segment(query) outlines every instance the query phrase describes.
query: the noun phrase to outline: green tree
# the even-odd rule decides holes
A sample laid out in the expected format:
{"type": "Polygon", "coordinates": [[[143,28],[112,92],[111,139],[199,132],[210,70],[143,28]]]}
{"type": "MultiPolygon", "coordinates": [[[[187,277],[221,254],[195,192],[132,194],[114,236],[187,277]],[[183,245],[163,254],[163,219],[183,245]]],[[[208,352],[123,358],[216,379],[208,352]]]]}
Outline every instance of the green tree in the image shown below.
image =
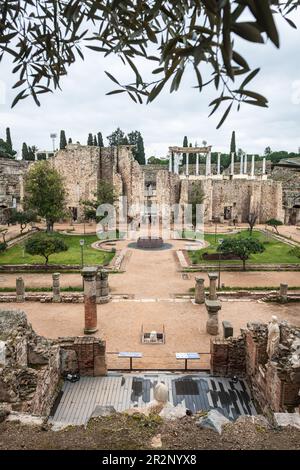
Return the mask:
{"type": "MultiPolygon", "coordinates": [[[[183,143],[183,147],[188,147],[188,140],[187,136],[184,136],[183,143]]],[[[182,154],[183,158],[183,162],[185,162],[186,157],[186,153],[184,153],[182,154]]]]}
{"type": "Polygon", "coordinates": [[[56,236],[50,236],[46,234],[38,234],[26,240],[25,247],[25,252],[33,256],[39,255],[45,258],[45,264],[48,265],[49,257],[53,254],[63,252],[68,250],[68,246],[65,241],[60,238],[56,236]]]}
{"type": "Polygon", "coordinates": [[[14,209],[11,213],[10,216],[10,223],[16,223],[20,224],[20,232],[22,235],[24,231],[29,223],[34,222],[37,220],[37,213],[31,210],[23,211],[18,211],[14,209]]]}
{"type": "Polygon", "coordinates": [[[249,228],[250,236],[252,236],[253,230],[258,218],[258,213],[255,209],[254,211],[249,212],[247,219],[247,224],[248,222],[249,228]]]}
{"type": "Polygon", "coordinates": [[[113,185],[108,181],[104,180],[100,180],[96,193],[94,193],[94,200],[86,200],[80,201],[84,208],[84,213],[85,219],[90,219],[97,220],[96,213],[98,206],[105,204],[113,205],[117,201],[118,196],[113,185]]]}
{"type": "Polygon", "coordinates": [[[24,142],[22,145],[22,159],[25,160],[29,160],[29,156],[28,147],[26,143],[24,142]]]}
{"type": "Polygon", "coordinates": [[[141,165],[145,165],[145,154],[143,137],[139,131],[132,131],[132,132],[128,134],[128,141],[130,145],[134,145],[133,152],[134,157],[141,165]]]}
{"type": "Polygon", "coordinates": [[[128,140],[124,132],[118,127],[111,135],[107,136],[108,142],[109,142],[109,146],[113,147],[114,146],[124,145],[128,144],[128,140]]]}
{"type": "Polygon", "coordinates": [[[263,244],[259,241],[254,238],[250,237],[243,237],[229,237],[224,239],[222,243],[218,246],[217,250],[225,254],[231,254],[238,257],[242,260],[243,264],[243,270],[246,271],[246,262],[252,254],[262,253],[265,249],[263,244]]]}
{"type": "Polygon", "coordinates": [[[234,153],[235,156],[236,154],[236,142],[235,131],[232,132],[230,147],[230,156],[232,152],[233,153],[234,153]]]}
{"type": "Polygon", "coordinates": [[[10,127],[6,128],[6,142],[11,151],[13,151],[12,138],[11,140],[10,128],[8,128],[10,127]]]}
{"type": "Polygon", "coordinates": [[[60,132],[60,149],[65,149],[67,145],[67,141],[65,132],[66,131],[62,130],[60,132]]]}
{"type": "Polygon", "coordinates": [[[92,133],[90,133],[88,134],[87,145],[89,146],[93,146],[93,137],[92,133]]]}
{"type": "Polygon", "coordinates": [[[98,145],[100,147],[104,147],[102,133],[100,132],[99,131],[97,135],[98,145]]]}
{"type": "Polygon", "coordinates": [[[93,146],[98,146],[97,136],[95,135],[94,134],[93,142],[93,146]]]}
{"type": "Polygon", "coordinates": [[[68,140],[68,144],[72,144],[72,138],[69,138],[68,140]]]}
{"type": "Polygon", "coordinates": [[[269,156],[271,155],[272,151],[269,145],[268,147],[266,147],[264,151],[264,155],[268,157],[269,156]]]}
{"type": "Polygon", "coordinates": [[[66,193],[64,185],[64,180],[57,170],[47,161],[39,161],[31,168],[30,168],[26,176],[25,183],[25,205],[26,209],[32,209],[41,217],[46,219],[47,232],[53,231],[53,224],[65,215],[65,207],[66,193]]]}
{"type": "Polygon", "coordinates": [[[195,228],[196,228],[197,216],[197,211],[198,207],[204,203],[205,199],[205,193],[203,189],[200,184],[193,184],[189,198],[189,203],[191,204],[192,208],[192,223],[195,228]]]}
{"type": "Polygon", "coordinates": [[[10,148],[10,147],[7,143],[7,142],[2,139],[0,139],[0,158],[4,158],[15,159],[16,152],[10,148]]]}
{"type": "Polygon", "coordinates": [[[281,221],[274,218],[272,218],[266,221],[266,225],[270,226],[275,229],[275,232],[276,230],[277,234],[279,234],[278,227],[283,225],[283,221],[282,223],[281,221]]]}

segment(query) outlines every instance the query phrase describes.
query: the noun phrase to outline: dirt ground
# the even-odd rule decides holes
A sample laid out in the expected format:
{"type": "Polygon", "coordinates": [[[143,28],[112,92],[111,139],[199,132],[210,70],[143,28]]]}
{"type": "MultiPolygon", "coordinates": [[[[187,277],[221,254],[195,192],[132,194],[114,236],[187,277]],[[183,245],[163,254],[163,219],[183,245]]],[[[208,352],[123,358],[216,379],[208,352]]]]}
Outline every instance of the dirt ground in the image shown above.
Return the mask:
{"type": "MultiPolygon", "coordinates": [[[[190,362],[190,367],[199,368],[209,368],[209,354],[211,336],[206,333],[207,312],[204,305],[196,305],[189,301],[156,301],[119,301],[97,306],[99,331],[95,335],[106,340],[108,356],[108,368],[128,368],[128,359],[119,359],[114,353],[122,351],[137,351],[143,353],[143,358],[134,360],[134,366],[138,368],[182,368],[182,361],[176,361],[174,352],[200,352],[201,360],[190,362]],[[165,344],[141,344],[141,338],[142,327],[144,332],[150,332],[154,330],[158,332],[165,331],[165,344]]],[[[84,317],[83,304],[41,304],[37,302],[22,304],[13,303],[1,304],[1,308],[14,308],[24,310],[37,333],[46,337],[55,338],[61,336],[72,336],[83,335],[84,317]]],[[[280,320],[287,320],[296,325],[300,325],[300,304],[288,304],[282,305],[265,303],[256,301],[223,301],[219,317],[220,325],[220,334],[222,334],[222,320],[228,320],[233,324],[235,336],[239,334],[241,328],[246,327],[247,322],[256,321],[267,322],[271,320],[272,315],[277,315],[280,320]]]]}
{"type": "Polygon", "coordinates": [[[86,429],[82,426],[70,427],[58,432],[51,431],[47,427],[29,426],[6,422],[0,424],[0,449],[20,449],[24,450],[33,449],[54,449],[85,450],[89,449],[108,450],[136,450],[151,449],[151,442],[154,437],[160,436],[162,444],[161,450],[178,450],[182,449],[189,450],[266,450],[300,450],[300,430],[289,428],[279,431],[262,427],[251,423],[234,423],[225,426],[221,436],[210,430],[201,429],[196,426],[194,417],[187,417],[170,422],[162,422],[156,418],[146,418],[139,415],[132,417],[121,414],[105,418],[100,418],[90,421],[86,429]]]}

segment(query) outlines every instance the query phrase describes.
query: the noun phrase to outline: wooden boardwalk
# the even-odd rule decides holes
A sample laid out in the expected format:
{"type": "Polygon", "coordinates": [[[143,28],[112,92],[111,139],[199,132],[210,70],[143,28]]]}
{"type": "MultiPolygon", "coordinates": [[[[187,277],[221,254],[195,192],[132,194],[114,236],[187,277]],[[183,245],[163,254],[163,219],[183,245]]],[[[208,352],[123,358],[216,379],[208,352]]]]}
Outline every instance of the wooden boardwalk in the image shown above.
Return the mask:
{"type": "Polygon", "coordinates": [[[97,405],[111,405],[119,412],[134,407],[144,407],[154,399],[153,393],[155,385],[159,382],[164,382],[169,390],[169,401],[175,406],[180,404],[194,412],[202,410],[218,409],[230,419],[235,419],[241,415],[252,415],[256,413],[247,385],[242,379],[235,383],[230,379],[210,376],[200,373],[196,374],[154,373],[124,374],[112,373],[104,377],[83,377],[76,383],[64,382],[61,397],[59,403],[53,410],[52,416],[48,419],[50,423],[58,423],[78,425],[86,424],[97,405]]]}

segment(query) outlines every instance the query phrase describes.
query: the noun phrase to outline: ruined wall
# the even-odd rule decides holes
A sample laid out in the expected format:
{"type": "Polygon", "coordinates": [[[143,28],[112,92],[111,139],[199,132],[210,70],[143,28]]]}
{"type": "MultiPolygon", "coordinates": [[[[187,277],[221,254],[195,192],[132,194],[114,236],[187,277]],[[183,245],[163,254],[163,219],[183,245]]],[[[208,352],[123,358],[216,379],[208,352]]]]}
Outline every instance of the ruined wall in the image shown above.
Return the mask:
{"type": "Polygon", "coordinates": [[[266,324],[253,323],[247,325],[247,329],[242,331],[241,337],[236,338],[222,339],[216,338],[211,341],[211,372],[216,375],[236,376],[246,376],[251,386],[254,397],[263,411],[273,410],[273,412],[292,411],[300,404],[300,328],[292,327],[283,321],[280,325],[280,343],[278,351],[270,360],[267,354],[267,348],[268,332],[266,324]]]}
{"type": "Polygon", "coordinates": [[[215,179],[209,178],[196,180],[195,179],[181,180],[181,194],[180,199],[182,203],[186,202],[194,184],[199,184],[203,189],[205,196],[205,220],[208,221],[215,217],[219,218],[222,223],[224,220],[224,211],[225,207],[230,208],[231,215],[228,220],[236,218],[238,222],[247,222],[248,213],[255,210],[258,214],[258,223],[262,223],[271,218],[275,218],[283,220],[282,199],[282,190],[281,183],[270,180],[224,179],[215,179]]]}
{"type": "Polygon", "coordinates": [[[56,397],[60,380],[59,359],[59,348],[51,341],[36,335],[31,326],[27,321],[26,315],[20,311],[0,311],[0,338],[2,349],[2,360],[0,366],[0,402],[5,402],[11,404],[13,410],[29,412],[33,414],[43,415],[47,415],[50,411],[56,397]]]}
{"type": "Polygon", "coordinates": [[[0,310],[0,402],[7,404],[14,410],[43,416],[47,416],[50,412],[62,383],[61,379],[69,373],[78,373],[83,376],[94,376],[105,375],[107,371],[106,362],[106,343],[97,337],[86,337],[62,338],[58,340],[51,340],[38,336],[29,324],[25,313],[17,310],[0,310]]]}
{"type": "Polygon", "coordinates": [[[26,173],[29,163],[25,161],[0,158],[0,223],[6,223],[7,211],[5,210],[11,208],[15,205],[17,209],[21,208],[24,195],[24,174],[26,173]]]}

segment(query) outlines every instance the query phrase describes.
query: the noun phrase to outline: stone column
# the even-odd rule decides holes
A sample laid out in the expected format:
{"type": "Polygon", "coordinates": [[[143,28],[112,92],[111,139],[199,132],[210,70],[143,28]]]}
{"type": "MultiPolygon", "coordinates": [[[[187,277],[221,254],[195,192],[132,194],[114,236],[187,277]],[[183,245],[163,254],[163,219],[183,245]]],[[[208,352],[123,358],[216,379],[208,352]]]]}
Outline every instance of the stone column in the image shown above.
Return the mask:
{"type": "Polygon", "coordinates": [[[206,330],[208,334],[213,335],[218,335],[219,331],[219,327],[218,312],[221,308],[221,302],[218,300],[212,300],[206,299],[205,302],[206,307],[208,314],[208,319],[206,325],[206,330]]]}
{"type": "Polygon", "coordinates": [[[234,175],[234,152],[232,152],[231,155],[231,175],[234,175]]]}
{"type": "Polygon", "coordinates": [[[170,154],[169,159],[169,172],[172,172],[172,154],[170,154]]]}
{"type": "Polygon", "coordinates": [[[99,270],[96,275],[96,303],[101,304],[108,303],[110,299],[109,291],[108,276],[108,272],[107,272],[103,270],[99,270]]]}
{"type": "Polygon", "coordinates": [[[218,153],[217,160],[217,175],[220,175],[220,163],[221,153],[218,153]]]}
{"type": "Polygon", "coordinates": [[[174,173],[177,174],[179,173],[178,162],[178,155],[176,152],[174,155],[174,173]]]}
{"type": "Polygon", "coordinates": [[[218,274],[216,273],[208,273],[209,281],[210,281],[209,292],[209,300],[217,300],[217,295],[216,291],[217,289],[216,282],[218,278],[218,274]]]}
{"type": "Polygon", "coordinates": [[[262,171],[262,175],[265,175],[266,173],[266,157],[263,157],[262,171]]]}
{"type": "Polygon", "coordinates": [[[287,302],[288,288],[288,284],[281,283],[280,286],[280,290],[279,294],[282,302],[284,303],[287,302]]]}
{"type": "Polygon", "coordinates": [[[84,334],[92,334],[98,331],[97,324],[97,316],[96,293],[96,279],[97,267],[84,267],[81,272],[84,282],[84,305],[85,321],[84,334]]]}
{"type": "Polygon", "coordinates": [[[199,155],[197,152],[196,157],[196,176],[200,175],[199,174],[199,155]]]}
{"type": "Polygon", "coordinates": [[[206,156],[206,176],[207,176],[211,175],[211,152],[209,151],[206,156]]]}
{"type": "Polygon", "coordinates": [[[186,153],[186,176],[189,176],[189,153],[186,153]]]}
{"type": "Polygon", "coordinates": [[[247,156],[248,155],[244,154],[244,174],[247,174],[247,168],[248,164],[247,160],[247,156]]]}
{"type": "Polygon", "coordinates": [[[243,154],[241,154],[240,159],[240,174],[243,174],[243,154]]]}
{"type": "Polygon", "coordinates": [[[18,277],[16,280],[16,298],[17,302],[21,302],[20,303],[25,301],[25,286],[24,281],[22,277],[18,277]]]}
{"type": "Polygon", "coordinates": [[[195,277],[195,303],[200,304],[204,303],[205,301],[205,300],[204,279],[199,277],[195,277]]]}
{"type": "Polygon", "coordinates": [[[251,177],[253,178],[255,174],[255,155],[252,155],[251,171],[251,177]]]}
{"type": "Polygon", "coordinates": [[[61,301],[60,292],[60,273],[53,273],[52,276],[52,287],[53,291],[52,300],[54,302],[59,302],[61,301]]]}

